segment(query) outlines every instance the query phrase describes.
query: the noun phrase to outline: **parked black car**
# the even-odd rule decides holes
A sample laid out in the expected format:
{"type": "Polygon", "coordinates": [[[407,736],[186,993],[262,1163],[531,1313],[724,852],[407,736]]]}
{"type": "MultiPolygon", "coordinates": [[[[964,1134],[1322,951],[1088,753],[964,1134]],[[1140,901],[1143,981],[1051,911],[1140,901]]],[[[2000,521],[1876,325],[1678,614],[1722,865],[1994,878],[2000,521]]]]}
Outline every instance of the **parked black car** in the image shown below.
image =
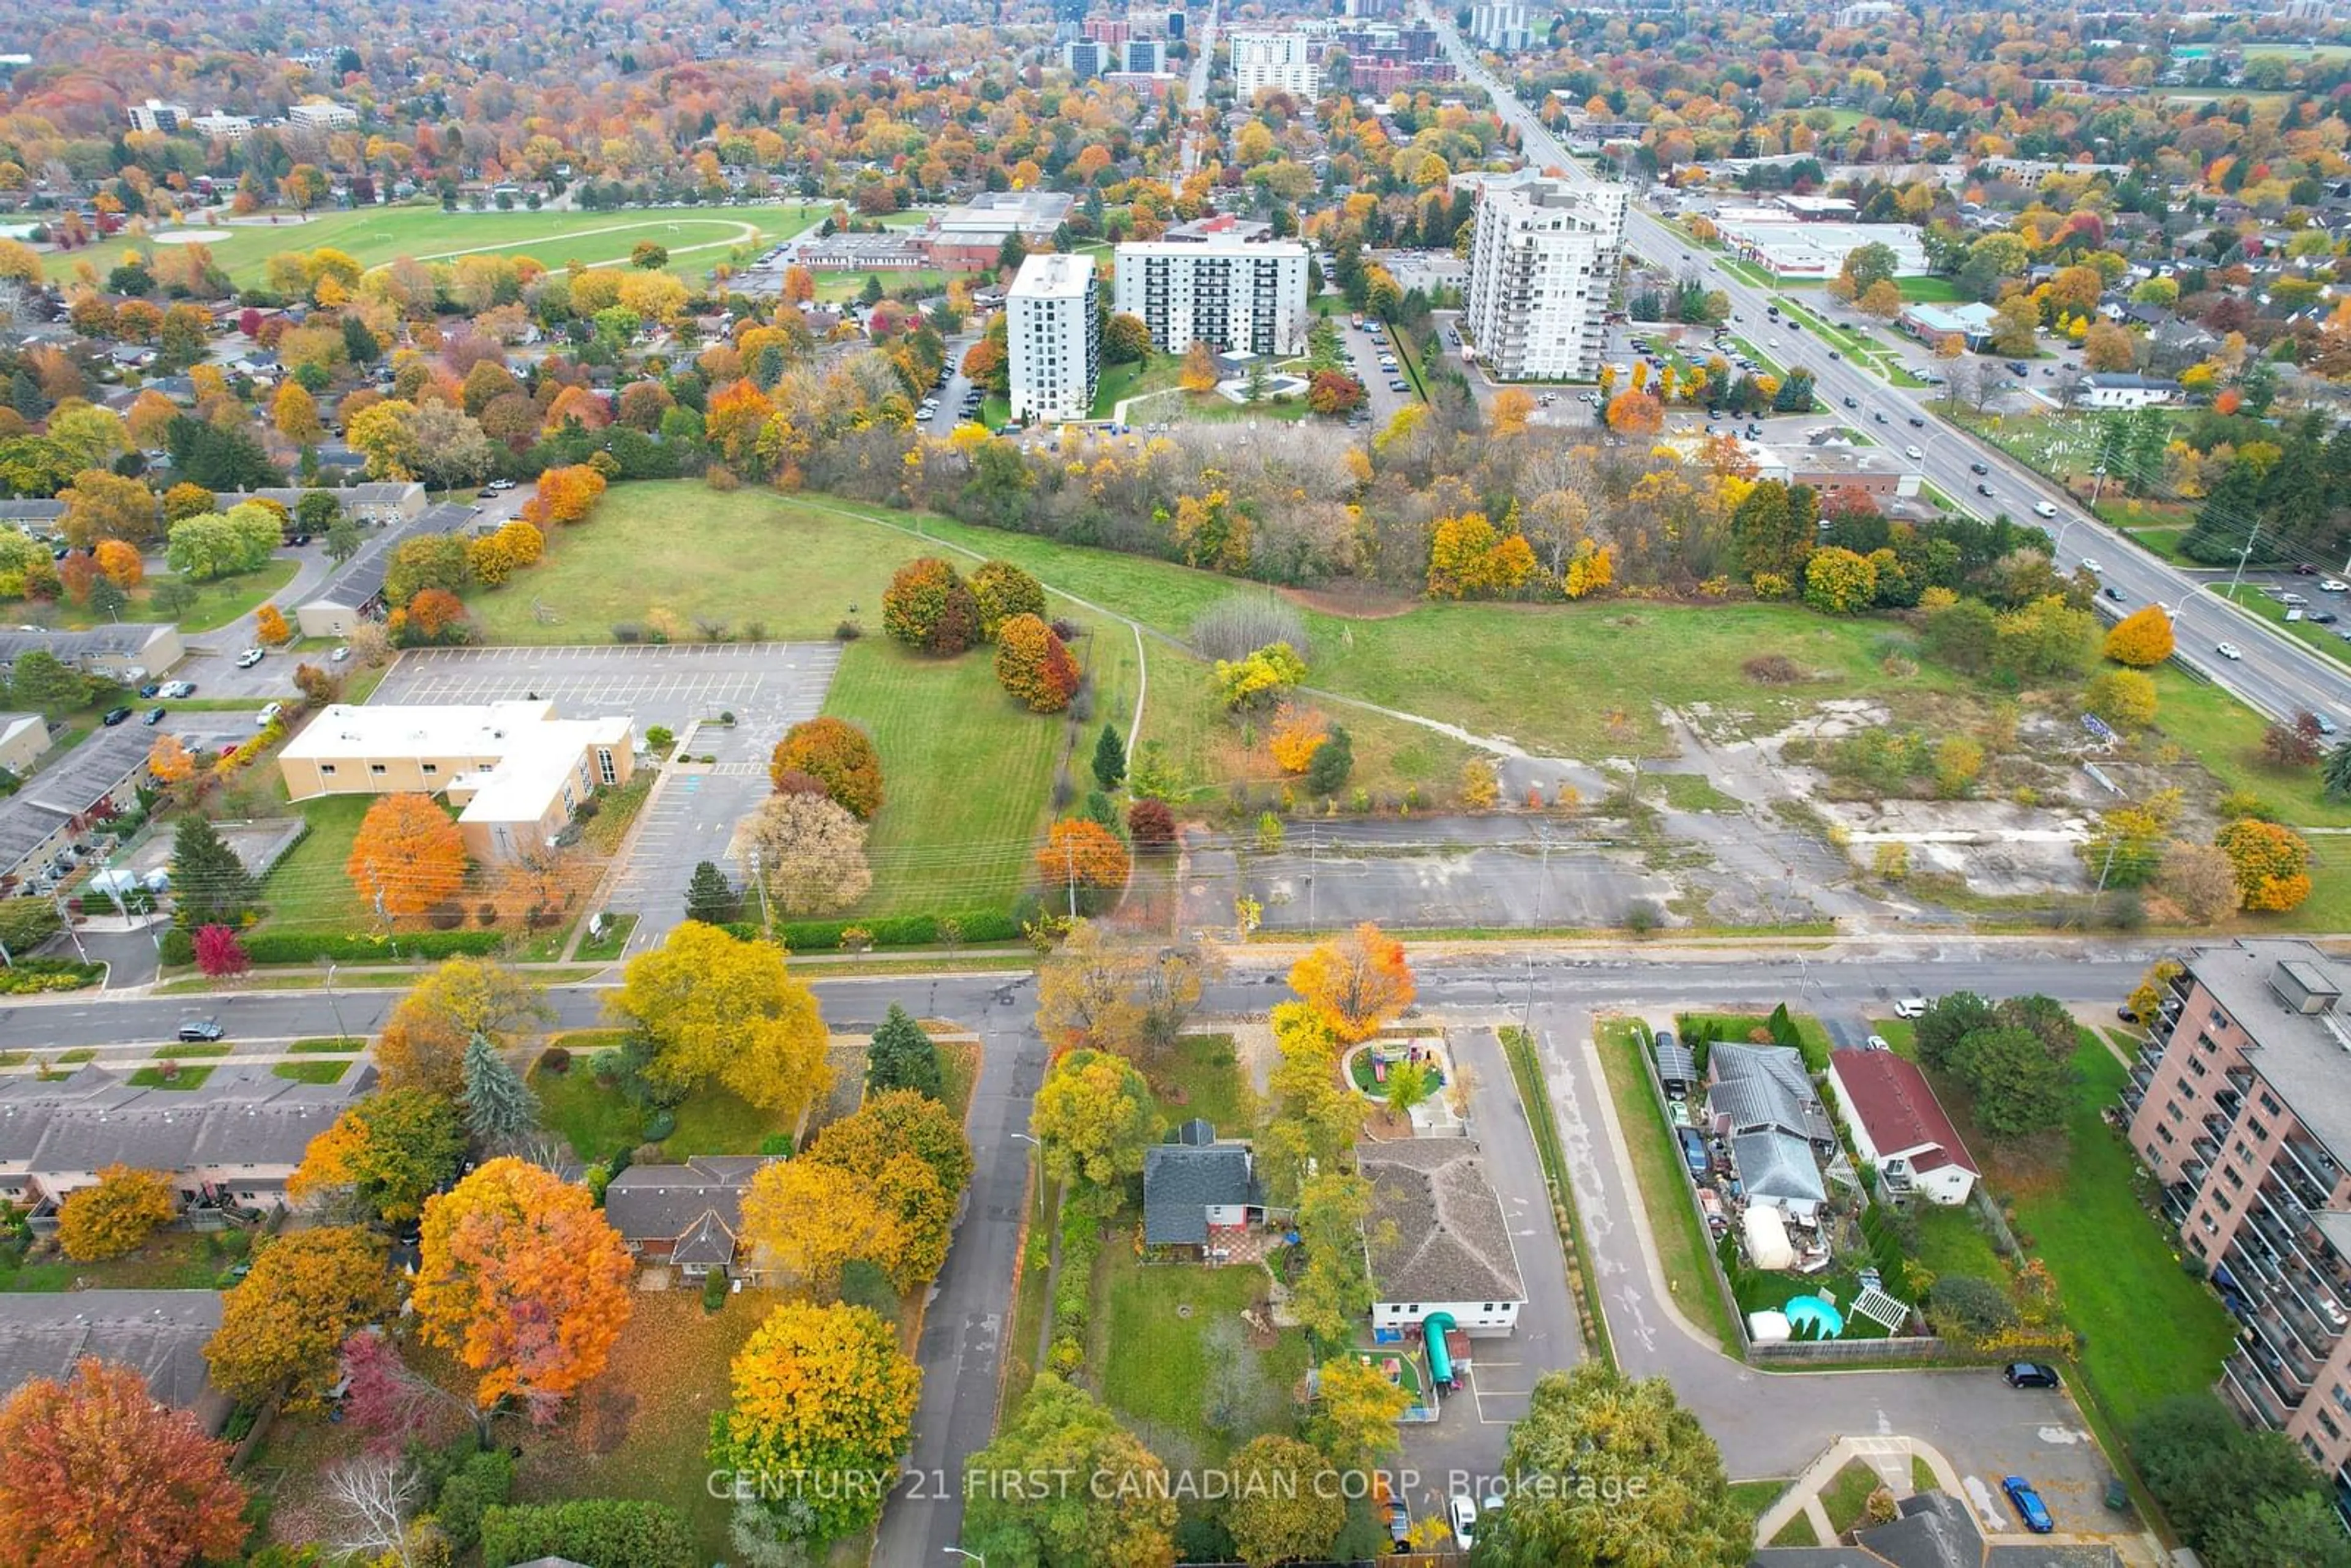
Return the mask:
{"type": "Polygon", "coordinates": [[[2004,1367],[2003,1377],[2010,1386],[2017,1388],[2054,1388],[2062,1385],[2055,1368],[2043,1364],[2019,1362],[2004,1367]]]}
{"type": "Polygon", "coordinates": [[[107,727],[118,726],[128,720],[131,715],[132,710],[127,706],[118,706],[106,712],[102,718],[102,724],[107,727]]]}

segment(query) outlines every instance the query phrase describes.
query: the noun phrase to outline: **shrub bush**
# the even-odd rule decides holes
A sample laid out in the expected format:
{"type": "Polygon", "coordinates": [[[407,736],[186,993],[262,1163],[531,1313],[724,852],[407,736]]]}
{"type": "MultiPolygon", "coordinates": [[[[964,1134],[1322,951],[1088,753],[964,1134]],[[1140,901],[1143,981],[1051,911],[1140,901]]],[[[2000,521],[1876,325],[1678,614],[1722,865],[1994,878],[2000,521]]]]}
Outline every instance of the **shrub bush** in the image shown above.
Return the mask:
{"type": "Polygon", "coordinates": [[[643,1140],[649,1144],[662,1143],[675,1133],[676,1120],[674,1112],[664,1109],[656,1112],[645,1121],[643,1132],[643,1140]]]}
{"type": "Polygon", "coordinates": [[[489,1568],[500,1568],[542,1557],[559,1557],[630,1568],[693,1568],[700,1560],[691,1528],[676,1510],[662,1503],[623,1499],[590,1498],[552,1504],[491,1507],[482,1520],[483,1559],[489,1568]]]}
{"type": "Polygon", "coordinates": [[[161,962],[167,967],[184,967],[194,962],[193,937],[186,930],[174,926],[165,931],[161,940],[161,962]]]}
{"type": "MultiPolygon", "coordinates": [[[[870,934],[872,946],[883,947],[930,946],[939,941],[939,920],[951,918],[960,930],[962,942],[985,943],[1012,941],[1019,936],[1019,925],[1007,911],[987,911],[942,916],[925,915],[872,918],[862,920],[784,922],[774,927],[777,937],[792,952],[804,954],[839,949],[843,933],[855,926],[870,934]]],[[[755,940],[766,934],[752,923],[734,922],[723,927],[742,940],[755,940]]]]}
{"type": "Polygon", "coordinates": [[[398,961],[431,961],[455,956],[486,956],[498,952],[504,942],[502,935],[492,931],[458,930],[404,933],[391,940],[380,934],[333,934],[260,931],[244,939],[248,956],[257,965],[305,963],[323,958],[347,963],[393,962],[392,941],[397,940],[398,961]]]}
{"type": "Polygon", "coordinates": [[[566,1047],[555,1046],[543,1051],[538,1065],[541,1071],[555,1075],[560,1075],[568,1071],[571,1060],[570,1052],[566,1047]]]}
{"type": "Polygon", "coordinates": [[[23,958],[10,967],[0,969],[0,994],[25,994],[69,991],[99,982],[105,973],[105,966],[52,958],[23,958]]]}
{"type": "Polygon", "coordinates": [[[705,1275],[702,1294],[705,1313],[715,1313],[722,1309],[728,1293],[727,1277],[722,1272],[714,1270],[705,1275]]]}

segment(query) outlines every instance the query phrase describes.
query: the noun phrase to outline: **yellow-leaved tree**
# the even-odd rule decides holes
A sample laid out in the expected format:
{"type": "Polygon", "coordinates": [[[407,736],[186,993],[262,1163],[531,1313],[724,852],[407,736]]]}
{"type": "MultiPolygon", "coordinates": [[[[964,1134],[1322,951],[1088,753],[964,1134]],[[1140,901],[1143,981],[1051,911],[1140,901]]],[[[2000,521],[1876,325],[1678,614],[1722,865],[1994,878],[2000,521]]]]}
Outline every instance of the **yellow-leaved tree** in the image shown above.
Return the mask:
{"type": "Polygon", "coordinates": [[[2103,648],[2105,658],[2137,668],[2146,668],[2163,663],[2174,652],[2175,639],[2170,617],[2160,605],[2151,603],[2122,619],[2107,632],[2103,648]]]}
{"type": "Polygon", "coordinates": [[[1401,943],[1384,935],[1376,924],[1366,921],[1339,938],[1320,944],[1292,966],[1289,983],[1343,1043],[1364,1040],[1411,1006],[1417,989],[1401,943]]]}
{"type": "Polygon", "coordinates": [[[830,1035],[811,991],[789,974],[783,949],[771,942],[741,940],[717,926],[687,920],[674,930],[662,946],[632,959],[611,1004],[613,1012],[643,1031],[655,1052],[648,1071],[659,1081],[684,1089],[713,1080],[789,1125],[831,1089],[834,1072],[827,1058],[830,1035]]]}
{"type": "Polygon", "coordinates": [[[896,1329],[863,1305],[790,1302],[776,1307],[736,1354],[731,1369],[732,1404],[714,1423],[710,1457],[714,1465],[740,1477],[870,1476],[875,1486],[803,1487],[789,1515],[771,1521],[778,1531],[792,1530],[802,1539],[837,1539],[861,1531],[877,1517],[907,1444],[923,1373],[899,1348],[896,1329]]]}
{"type": "Polygon", "coordinates": [[[68,1257],[77,1261],[95,1261],[121,1256],[137,1249],[155,1229],[171,1220],[177,1212],[177,1203],[169,1178],[162,1173],[115,1164],[99,1171],[97,1184],[76,1189],[65,1198],[58,1214],[57,1240],[68,1257]]]}

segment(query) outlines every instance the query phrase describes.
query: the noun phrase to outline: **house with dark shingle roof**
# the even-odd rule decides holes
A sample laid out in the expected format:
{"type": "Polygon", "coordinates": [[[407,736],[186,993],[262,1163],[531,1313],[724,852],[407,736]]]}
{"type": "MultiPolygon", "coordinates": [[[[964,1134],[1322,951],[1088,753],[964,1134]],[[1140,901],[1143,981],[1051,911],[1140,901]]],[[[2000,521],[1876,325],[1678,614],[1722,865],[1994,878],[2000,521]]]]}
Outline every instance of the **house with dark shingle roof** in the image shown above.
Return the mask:
{"type": "Polygon", "coordinates": [[[0,1085],[0,1197],[33,1208],[37,1229],[71,1192],[97,1182],[99,1170],[119,1164],[165,1174],[183,1204],[212,1202],[262,1209],[285,1206],[287,1184],[313,1139],[376,1084],[373,1065],[359,1064],[334,1084],[300,1083],[277,1077],[266,1067],[225,1065],[193,1090],[144,1088],[96,1065],[85,1065],[60,1080],[19,1075],[0,1085]]]}
{"type": "Polygon", "coordinates": [[[0,1292],[0,1404],[23,1385],[38,1377],[65,1382],[80,1358],[91,1356],[139,1371],[158,1403],[193,1412],[207,1434],[220,1431],[234,1402],[212,1383],[202,1348],[222,1324],[223,1296],[209,1290],[95,1290],[60,1293],[0,1292]]]}
{"type": "Polygon", "coordinates": [[[1479,1145],[1465,1137],[1429,1137],[1358,1145],[1358,1167],[1372,1187],[1365,1231],[1374,1293],[1373,1327],[1399,1333],[1416,1330],[1432,1314],[1449,1314],[1458,1329],[1477,1337],[1510,1334],[1526,1299],[1522,1274],[1500,1203],[1487,1174],[1479,1145]]]}
{"type": "Polygon", "coordinates": [[[699,1279],[713,1271],[733,1273],[739,1254],[742,1197],[756,1172],[773,1161],[768,1156],[699,1155],[681,1165],[633,1166],[612,1178],[605,1190],[604,1215],[636,1258],[674,1265],[684,1278],[699,1279]]]}
{"type": "Polygon", "coordinates": [[[1980,1524],[1967,1503],[1937,1490],[1899,1500],[1897,1518],[1883,1525],[1862,1527],[1854,1531],[1854,1543],[1800,1548],[1763,1548],[1752,1552],[1750,1568],[2120,1568],[2121,1559],[2110,1546],[2085,1543],[1988,1542],[1980,1524]]]}
{"type": "Polygon", "coordinates": [[[1207,1259],[1217,1257],[1220,1240],[1252,1228],[1264,1221],[1265,1195],[1254,1171],[1252,1149],[1245,1143],[1215,1141],[1212,1126],[1197,1118],[1180,1128],[1178,1139],[1146,1149],[1144,1171],[1144,1240],[1147,1246],[1192,1248],[1207,1259]]]}

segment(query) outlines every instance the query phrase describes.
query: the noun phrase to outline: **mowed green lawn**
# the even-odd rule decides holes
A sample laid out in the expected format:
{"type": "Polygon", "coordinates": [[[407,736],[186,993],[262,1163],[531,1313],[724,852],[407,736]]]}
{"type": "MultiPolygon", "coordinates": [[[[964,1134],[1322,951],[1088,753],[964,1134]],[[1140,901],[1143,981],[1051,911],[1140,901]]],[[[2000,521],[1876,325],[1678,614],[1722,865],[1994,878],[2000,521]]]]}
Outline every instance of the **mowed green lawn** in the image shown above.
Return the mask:
{"type": "Polygon", "coordinates": [[[768,491],[748,488],[723,495],[693,481],[630,483],[613,487],[589,521],[556,531],[542,561],[494,590],[473,589],[467,601],[491,643],[566,644],[608,641],[618,623],[642,624],[663,610],[691,624],[697,617],[724,622],[739,637],[756,622],[769,639],[829,640],[844,619],[857,619],[870,636],[882,634],[881,597],[897,566],[928,552],[918,538],[831,516],[768,491]]]}
{"type": "Polygon", "coordinates": [[[1006,908],[1034,879],[1032,858],[1049,817],[1053,768],[1061,751],[1064,720],[1031,713],[1001,692],[985,649],[947,661],[925,658],[876,635],[846,646],[822,711],[856,722],[872,736],[882,757],[886,795],[867,843],[875,888],[852,914],[880,915],[1006,908]]]}
{"type": "MultiPolygon", "coordinates": [[[[208,243],[214,257],[241,287],[260,284],[267,257],[287,251],[308,251],[331,246],[371,267],[404,256],[423,261],[464,252],[528,254],[554,269],[576,260],[591,265],[625,260],[634,245],[649,238],[673,251],[672,271],[698,277],[737,243],[768,243],[803,232],[831,213],[831,204],[798,203],[754,206],[581,212],[444,212],[436,204],[330,212],[299,222],[231,224],[227,239],[208,243]]],[[[158,248],[152,237],[111,245],[97,263],[104,271],[131,251],[151,253],[158,248]]]]}
{"type": "MultiPolygon", "coordinates": [[[[124,619],[174,619],[184,633],[194,634],[214,631],[247,614],[291,581],[301,565],[294,559],[274,559],[260,570],[194,584],[197,598],[186,612],[169,618],[152,609],[152,592],[156,582],[166,579],[150,579],[131,591],[124,619]]],[[[29,602],[16,607],[25,612],[27,622],[39,622],[67,630],[89,629],[103,620],[88,607],[64,603],[36,605],[29,602]]]]}
{"type": "Polygon", "coordinates": [[[369,796],[329,796],[306,802],[297,809],[309,822],[309,832],[273,867],[261,887],[270,929],[328,933],[365,932],[381,927],[371,905],[356,892],[346,868],[360,826],[374,799],[369,796]]]}
{"type": "Polygon", "coordinates": [[[2082,1339],[2081,1361],[2095,1388],[2118,1424],[2126,1427],[2164,1397],[2208,1389],[2232,1342],[2232,1322],[2210,1289],[2184,1272],[2176,1237],[2145,1211],[2137,1191],[2139,1172],[2124,1141],[2100,1119],[2103,1109],[2117,1100],[2126,1077],[2124,1065],[2085,1031],[2074,1062],[2078,1080],[2070,1129],[2071,1151],[2064,1179],[2040,1197],[2017,1203],[2015,1220],[2029,1252],[2045,1264],[2062,1293],[2067,1319],[2082,1339]]]}

